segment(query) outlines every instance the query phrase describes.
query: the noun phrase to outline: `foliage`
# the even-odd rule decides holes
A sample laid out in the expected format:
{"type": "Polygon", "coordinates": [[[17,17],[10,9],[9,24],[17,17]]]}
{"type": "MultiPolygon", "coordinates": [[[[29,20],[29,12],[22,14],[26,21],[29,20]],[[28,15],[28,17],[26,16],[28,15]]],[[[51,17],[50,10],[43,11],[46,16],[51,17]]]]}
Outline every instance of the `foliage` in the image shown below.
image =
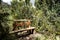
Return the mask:
{"type": "Polygon", "coordinates": [[[33,11],[32,13],[32,9],[30,5],[31,4],[27,5],[26,3],[30,3],[29,2],[21,0],[19,2],[17,1],[12,1],[11,5],[12,3],[12,13],[14,13],[15,19],[22,19],[26,18],[27,19],[33,17],[29,15],[32,15],[33,11]],[[29,17],[28,18],[28,16],[29,16],[29,17]]]}
{"type": "MultiPolygon", "coordinates": [[[[41,32],[41,31],[45,33],[44,31],[48,31],[50,33],[59,33],[60,31],[60,1],[58,0],[35,0],[35,8],[33,8],[30,2],[30,0],[24,0],[26,1],[22,0],[18,0],[20,1],[14,0],[12,0],[11,5],[8,5],[7,3],[7,6],[5,2],[2,6],[1,2],[3,1],[0,0],[0,13],[8,13],[10,15],[6,16],[6,14],[2,15],[3,14],[0,14],[0,39],[2,40],[10,40],[10,37],[12,37],[8,34],[11,29],[13,29],[12,25],[13,23],[13,21],[6,21],[8,20],[21,19],[32,19],[32,26],[35,26],[36,27],[36,31],[41,32]],[[6,35],[6,39],[5,38],[6,35]],[[2,26],[2,24],[3,24],[3,25],[2,26]],[[5,26],[4,27],[4,25],[5,25],[5,26]],[[10,27],[11,27],[11,28],[10,29],[10,27]],[[7,32],[7,30],[8,30],[8,31],[7,32]],[[4,36],[3,37],[3,35],[4,35],[4,36]],[[9,39],[8,38],[9,36],[9,39]],[[4,38],[5,39],[3,39],[3,38],[4,38]]],[[[40,39],[38,38],[37,38],[38,40],[40,39]]],[[[12,40],[12,39],[11,38],[11,40],[12,40]]]]}
{"type": "Polygon", "coordinates": [[[59,8],[60,5],[59,5],[60,3],[59,3],[59,0],[57,1],[57,0],[50,0],[48,1],[48,0],[36,0],[35,5],[36,6],[36,9],[37,10],[36,13],[37,15],[36,15],[38,19],[36,23],[38,22],[37,26],[38,25],[38,29],[37,29],[40,32],[40,29],[41,31],[45,30],[46,31],[46,30],[52,33],[60,32],[60,31],[58,31],[59,30],[59,27],[60,27],[59,24],[60,24],[60,20],[59,19],[60,19],[60,17],[58,16],[59,14],[60,13],[59,10],[60,10],[60,8],[59,8]],[[38,14],[37,13],[38,13],[38,14]]]}
{"type": "Polygon", "coordinates": [[[3,4],[1,0],[0,9],[0,40],[15,40],[15,37],[9,34],[9,27],[7,23],[8,18],[7,20],[7,18],[10,13],[9,14],[10,11],[8,6],[10,6],[8,4],[4,3],[3,4]]]}

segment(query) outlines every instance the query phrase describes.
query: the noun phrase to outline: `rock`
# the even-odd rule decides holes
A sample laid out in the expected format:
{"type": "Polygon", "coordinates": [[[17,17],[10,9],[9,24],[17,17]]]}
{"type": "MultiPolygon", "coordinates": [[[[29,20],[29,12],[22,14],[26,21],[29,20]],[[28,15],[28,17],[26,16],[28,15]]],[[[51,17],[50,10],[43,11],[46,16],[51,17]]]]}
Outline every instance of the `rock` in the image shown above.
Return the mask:
{"type": "Polygon", "coordinates": [[[58,36],[56,36],[56,40],[60,40],[60,37],[58,36]]]}

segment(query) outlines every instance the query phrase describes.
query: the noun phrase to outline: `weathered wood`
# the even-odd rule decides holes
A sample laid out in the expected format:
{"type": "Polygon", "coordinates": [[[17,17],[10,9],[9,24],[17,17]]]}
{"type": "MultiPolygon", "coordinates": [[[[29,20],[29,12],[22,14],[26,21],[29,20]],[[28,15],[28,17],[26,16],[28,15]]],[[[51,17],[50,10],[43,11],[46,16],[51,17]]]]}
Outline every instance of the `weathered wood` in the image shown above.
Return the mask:
{"type": "MultiPolygon", "coordinates": [[[[21,19],[19,20],[13,20],[16,21],[28,21],[28,19],[21,19]]],[[[32,21],[31,19],[30,21],[32,21]]]]}
{"type": "Polygon", "coordinates": [[[28,28],[17,30],[9,32],[10,34],[15,33],[26,31],[30,30],[34,30],[35,28],[36,27],[31,27],[29,28],[28,28]]]}
{"type": "MultiPolygon", "coordinates": [[[[14,19],[12,20],[6,20],[9,21],[19,22],[23,21],[24,22],[29,20],[27,19],[17,19],[19,20],[14,19]]],[[[30,21],[32,21],[31,19],[30,21]]]]}

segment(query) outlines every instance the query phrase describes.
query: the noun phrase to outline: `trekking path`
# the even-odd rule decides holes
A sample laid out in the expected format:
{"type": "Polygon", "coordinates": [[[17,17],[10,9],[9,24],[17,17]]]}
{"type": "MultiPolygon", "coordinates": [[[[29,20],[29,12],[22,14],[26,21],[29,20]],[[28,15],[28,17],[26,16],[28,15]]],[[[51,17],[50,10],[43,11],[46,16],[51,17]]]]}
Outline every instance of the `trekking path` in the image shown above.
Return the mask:
{"type": "Polygon", "coordinates": [[[36,39],[41,40],[60,40],[60,36],[59,36],[54,37],[54,35],[46,36],[44,34],[34,33],[36,34],[32,34],[28,36],[19,38],[18,40],[38,40],[36,39]]]}

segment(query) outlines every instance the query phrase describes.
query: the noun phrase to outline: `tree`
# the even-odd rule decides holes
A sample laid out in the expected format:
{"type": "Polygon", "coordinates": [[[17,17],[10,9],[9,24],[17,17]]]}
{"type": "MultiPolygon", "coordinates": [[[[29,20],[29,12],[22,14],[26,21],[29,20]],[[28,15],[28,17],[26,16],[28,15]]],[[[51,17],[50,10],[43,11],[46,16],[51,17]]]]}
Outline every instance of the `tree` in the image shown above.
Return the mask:
{"type": "Polygon", "coordinates": [[[9,5],[5,3],[0,0],[1,4],[0,5],[0,40],[13,40],[15,39],[10,37],[14,37],[10,35],[9,32],[9,27],[7,23],[7,19],[8,21],[7,17],[9,16],[9,10],[10,12],[8,5],[9,7],[9,5]],[[3,5],[2,6],[2,4],[3,4],[3,5]]]}
{"type": "Polygon", "coordinates": [[[3,0],[0,0],[0,5],[2,1],[3,0]]]}
{"type": "Polygon", "coordinates": [[[59,10],[59,5],[60,3],[58,2],[59,0],[36,0],[35,5],[36,6],[36,10],[37,10],[38,14],[36,13],[37,14],[36,16],[38,17],[38,19],[41,19],[39,21],[37,20],[39,28],[41,30],[43,29],[43,30],[48,30],[49,32],[52,32],[55,33],[58,32],[56,29],[58,29],[60,27],[56,25],[60,23],[59,21],[56,21],[59,20],[58,16],[57,15],[59,14],[57,13],[58,11],[57,10],[59,10]],[[59,23],[56,23],[56,22],[59,22],[59,23]],[[58,19],[56,20],[56,19],[58,19]],[[57,5],[58,5],[58,6],[57,5]],[[40,12],[39,12],[40,11],[40,12]],[[41,14],[42,14],[42,15],[41,14]],[[53,32],[54,31],[54,32],[53,32]]]}
{"type": "Polygon", "coordinates": [[[14,12],[15,17],[19,19],[22,19],[27,18],[27,19],[31,18],[32,17],[32,12],[33,14],[32,8],[30,4],[30,1],[26,0],[25,1],[21,0],[18,1],[20,2],[16,1],[12,1],[12,14],[14,12]],[[15,3],[16,3],[16,4],[15,5],[15,3]],[[28,17],[29,15],[29,18],[28,17]],[[31,16],[31,17],[30,17],[30,16],[31,16]]]}

